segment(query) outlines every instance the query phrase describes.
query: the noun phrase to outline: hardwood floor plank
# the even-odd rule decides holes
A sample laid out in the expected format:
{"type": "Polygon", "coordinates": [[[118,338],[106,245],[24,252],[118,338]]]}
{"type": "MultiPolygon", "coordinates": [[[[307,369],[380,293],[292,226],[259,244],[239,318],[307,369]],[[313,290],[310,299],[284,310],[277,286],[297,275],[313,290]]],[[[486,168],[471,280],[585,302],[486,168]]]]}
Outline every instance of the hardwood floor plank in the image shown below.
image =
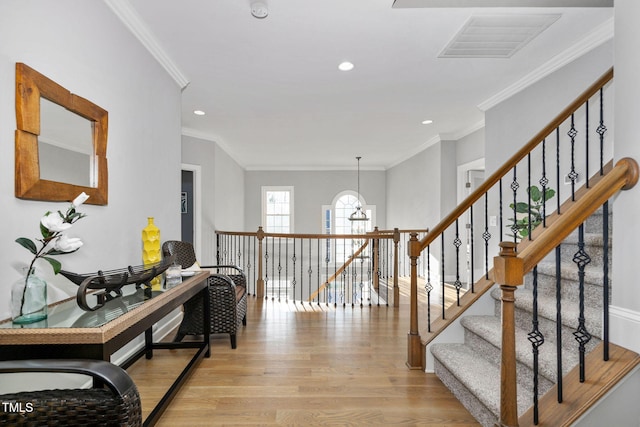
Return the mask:
{"type": "MultiPolygon", "coordinates": [[[[201,362],[160,419],[157,426],[312,426],[316,425],[365,426],[475,426],[479,425],[435,375],[409,370],[405,367],[409,309],[404,303],[398,308],[383,306],[347,307],[258,300],[252,297],[249,301],[248,325],[239,332],[237,350],[230,349],[228,336],[214,336],[212,340],[212,357],[201,362]]],[[[160,398],[164,390],[192,354],[192,350],[156,351],[152,360],[141,359],[128,369],[141,394],[144,417],[160,398]]]]}

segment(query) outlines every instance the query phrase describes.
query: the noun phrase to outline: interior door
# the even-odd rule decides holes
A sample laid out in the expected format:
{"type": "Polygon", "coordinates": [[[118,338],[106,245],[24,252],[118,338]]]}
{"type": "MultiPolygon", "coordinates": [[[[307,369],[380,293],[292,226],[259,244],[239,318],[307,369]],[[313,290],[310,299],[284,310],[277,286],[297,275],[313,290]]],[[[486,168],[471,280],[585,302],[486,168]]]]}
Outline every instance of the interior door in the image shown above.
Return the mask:
{"type": "Polygon", "coordinates": [[[194,171],[182,170],[181,189],[181,240],[189,243],[194,244],[194,171]]]}
{"type": "MultiPolygon", "coordinates": [[[[465,231],[466,239],[465,244],[466,252],[465,256],[466,262],[465,274],[466,276],[464,281],[469,289],[471,284],[471,280],[477,281],[484,272],[485,263],[484,258],[485,250],[482,235],[484,231],[484,205],[483,198],[473,205],[473,225],[470,211],[468,211],[465,221],[465,231]],[[474,255],[472,260],[472,246],[474,255]],[[472,276],[471,272],[472,267],[474,272],[472,276]]],[[[469,195],[479,186],[484,182],[484,170],[471,169],[466,171],[465,197],[469,195]]]]}

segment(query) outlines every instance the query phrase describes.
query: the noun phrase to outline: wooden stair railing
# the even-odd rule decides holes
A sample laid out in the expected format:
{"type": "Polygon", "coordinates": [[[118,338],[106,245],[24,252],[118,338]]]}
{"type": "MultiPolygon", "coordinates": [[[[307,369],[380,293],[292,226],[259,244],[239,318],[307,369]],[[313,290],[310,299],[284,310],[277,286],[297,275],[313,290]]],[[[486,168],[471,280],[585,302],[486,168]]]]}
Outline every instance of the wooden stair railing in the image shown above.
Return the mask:
{"type": "Polygon", "coordinates": [[[356,268],[352,265],[354,260],[362,260],[365,264],[364,274],[368,276],[372,292],[378,296],[378,303],[389,303],[392,297],[394,306],[398,307],[400,302],[398,279],[401,268],[398,264],[409,265],[407,253],[398,249],[408,238],[410,233],[425,234],[428,230],[419,229],[403,230],[398,229],[384,230],[375,229],[362,235],[338,234],[267,233],[260,226],[256,232],[216,231],[216,264],[230,264],[240,266],[244,270],[247,277],[248,292],[262,299],[267,298],[266,292],[267,280],[282,283],[288,280],[292,287],[299,287],[295,297],[300,296],[300,303],[309,303],[320,295],[331,283],[341,279],[347,282],[346,277],[357,273],[361,278],[363,272],[360,266],[356,268]],[[354,240],[358,241],[354,253],[344,257],[340,256],[336,260],[337,242],[344,241],[349,248],[354,240]],[[280,253],[277,247],[274,253],[271,242],[283,240],[283,246],[297,247],[298,253],[280,253]],[[279,276],[279,268],[282,267],[282,277],[273,277],[273,266],[278,268],[275,273],[279,276]],[[289,268],[287,277],[285,265],[291,266],[293,256],[296,260],[293,269],[289,268]],[[363,252],[368,248],[371,257],[362,258],[363,252]],[[305,280],[304,296],[298,285],[305,280]],[[385,289],[379,286],[380,280],[386,278],[385,289]],[[313,283],[311,287],[307,287],[313,274],[313,283]],[[305,248],[304,254],[300,251],[303,244],[305,248]],[[302,264],[305,268],[304,272],[299,268],[302,264]],[[329,253],[333,259],[329,262],[329,253]]]}
{"type": "MultiPolygon", "coordinates": [[[[417,260],[428,247],[448,229],[459,221],[473,205],[481,201],[483,197],[499,185],[508,174],[535,149],[541,145],[547,136],[551,134],[570,118],[583,104],[600,91],[607,83],[613,79],[613,68],[611,68],[570,104],[547,125],[489,177],[474,191],[435,226],[420,240],[413,234],[410,240],[408,250],[411,261],[410,305],[411,309],[410,320],[410,329],[408,335],[408,348],[406,365],[410,369],[424,370],[426,366],[425,343],[420,336],[418,313],[418,279],[417,260]]],[[[464,304],[460,303],[451,309],[455,312],[454,317],[449,316],[438,323],[437,329],[429,332],[432,339],[458,316],[474,301],[490,288],[493,283],[490,276],[491,269],[487,268],[486,276],[477,281],[481,286],[472,293],[466,292],[464,304]]]]}
{"type": "MultiPolygon", "coordinates": [[[[620,160],[610,172],[603,176],[592,178],[590,189],[583,189],[575,201],[565,202],[563,214],[556,217],[554,221],[543,230],[521,250],[516,253],[516,244],[512,242],[504,242],[500,245],[502,249],[500,255],[494,258],[494,281],[500,285],[502,292],[502,330],[501,397],[500,426],[518,426],[516,376],[514,292],[518,286],[524,284],[524,275],[530,271],[549,253],[560,244],[590,216],[613,196],[622,190],[628,190],[636,185],[640,172],[638,165],[634,159],[625,158],[620,160]]],[[[610,388],[616,383],[610,382],[606,385],[610,388]]],[[[586,411],[587,406],[583,406],[581,410],[586,411]]],[[[600,396],[605,393],[600,389],[600,396]]],[[[608,346],[606,340],[603,345],[608,346]]]]}

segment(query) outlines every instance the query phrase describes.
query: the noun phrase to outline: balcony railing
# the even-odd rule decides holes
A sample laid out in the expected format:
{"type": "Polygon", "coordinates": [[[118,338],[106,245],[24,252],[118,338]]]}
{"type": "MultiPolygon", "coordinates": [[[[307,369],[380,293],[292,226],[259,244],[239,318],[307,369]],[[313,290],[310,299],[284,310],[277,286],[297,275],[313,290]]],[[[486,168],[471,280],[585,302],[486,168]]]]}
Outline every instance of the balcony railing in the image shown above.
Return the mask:
{"type": "MultiPolygon", "coordinates": [[[[314,304],[332,304],[336,306],[392,305],[398,306],[400,300],[398,282],[398,277],[408,277],[410,272],[410,261],[407,251],[409,236],[413,233],[423,236],[429,230],[377,230],[362,235],[342,234],[289,234],[267,233],[261,227],[255,232],[238,232],[216,231],[216,251],[218,264],[231,264],[240,266],[247,276],[248,292],[260,298],[269,298],[280,301],[314,304]]],[[[420,258],[417,262],[421,265],[427,260],[420,258]]]]}

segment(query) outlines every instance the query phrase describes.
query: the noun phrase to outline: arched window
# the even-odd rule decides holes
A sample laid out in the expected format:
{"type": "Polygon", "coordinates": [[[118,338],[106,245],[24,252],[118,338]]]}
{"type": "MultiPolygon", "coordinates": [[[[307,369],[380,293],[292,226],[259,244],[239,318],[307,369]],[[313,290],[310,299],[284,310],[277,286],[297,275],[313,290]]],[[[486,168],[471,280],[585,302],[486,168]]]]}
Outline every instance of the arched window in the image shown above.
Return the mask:
{"type": "MultiPolygon", "coordinates": [[[[343,191],[334,198],[332,205],[323,207],[323,221],[325,233],[340,234],[354,234],[354,228],[352,223],[349,219],[350,215],[355,211],[359,204],[363,212],[365,212],[369,220],[358,225],[362,227],[363,232],[371,231],[375,222],[375,205],[367,205],[361,195],[359,203],[357,193],[352,191],[343,191]]],[[[327,259],[339,262],[347,259],[356,249],[352,241],[345,242],[339,239],[334,242],[327,242],[327,259]]],[[[359,247],[358,241],[354,243],[359,247]]]]}

